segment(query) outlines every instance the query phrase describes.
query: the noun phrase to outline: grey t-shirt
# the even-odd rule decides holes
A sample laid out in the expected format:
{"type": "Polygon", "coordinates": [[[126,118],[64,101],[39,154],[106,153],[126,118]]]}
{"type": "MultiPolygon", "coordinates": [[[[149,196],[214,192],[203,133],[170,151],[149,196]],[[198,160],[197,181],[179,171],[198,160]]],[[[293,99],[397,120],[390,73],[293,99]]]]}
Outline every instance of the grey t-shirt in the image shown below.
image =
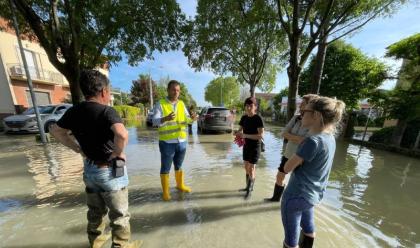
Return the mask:
{"type": "MultiPolygon", "coordinates": [[[[308,133],[308,129],[301,126],[301,119],[300,115],[295,115],[289,122],[286,126],[282,133],[287,132],[291,134],[306,137],[308,133]]],[[[290,158],[295,154],[299,144],[293,142],[289,140],[287,144],[283,153],[283,157],[290,158]]]]}
{"type": "Polygon", "coordinates": [[[329,175],[331,170],[336,147],[335,137],[332,134],[323,133],[307,137],[299,146],[296,155],[300,157],[304,160],[303,164],[296,168],[292,173],[283,197],[302,197],[310,203],[314,205],[318,204],[322,199],[327,186],[329,175]]]}

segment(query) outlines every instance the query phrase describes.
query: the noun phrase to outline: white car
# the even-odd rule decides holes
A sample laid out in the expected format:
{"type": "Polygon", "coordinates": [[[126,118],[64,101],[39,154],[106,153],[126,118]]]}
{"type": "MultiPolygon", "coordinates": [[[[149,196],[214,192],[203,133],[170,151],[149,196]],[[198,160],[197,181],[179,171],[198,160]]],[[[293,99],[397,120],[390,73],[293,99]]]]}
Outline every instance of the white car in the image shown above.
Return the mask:
{"type": "MultiPolygon", "coordinates": [[[[39,131],[36,119],[35,110],[32,106],[21,114],[17,115],[9,116],[3,119],[4,131],[8,133],[38,133],[39,131]]],[[[72,105],[70,104],[59,104],[57,105],[48,105],[38,106],[39,111],[41,116],[42,127],[47,134],[51,125],[55,124],[72,105]]]]}

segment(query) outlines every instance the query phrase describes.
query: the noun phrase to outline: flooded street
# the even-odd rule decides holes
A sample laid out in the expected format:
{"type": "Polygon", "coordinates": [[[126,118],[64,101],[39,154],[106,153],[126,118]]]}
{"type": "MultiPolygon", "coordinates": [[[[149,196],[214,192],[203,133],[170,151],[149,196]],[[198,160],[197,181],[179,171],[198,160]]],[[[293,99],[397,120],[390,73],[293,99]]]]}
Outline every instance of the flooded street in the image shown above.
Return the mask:
{"type": "MultiPolygon", "coordinates": [[[[265,203],[262,198],[271,196],[282,148],[279,127],[268,127],[265,136],[266,149],[257,166],[257,176],[254,191],[250,200],[245,201],[239,189],[245,185],[245,175],[242,166],[242,150],[232,143],[232,134],[215,134],[197,135],[195,127],[193,135],[189,137],[189,144],[184,166],[186,184],[194,191],[190,194],[181,194],[175,188],[175,181],[172,167],[171,176],[171,186],[172,202],[162,202],[159,173],[160,167],[160,154],[158,149],[157,130],[141,126],[129,128],[130,139],[126,150],[130,180],[129,193],[133,238],[144,240],[144,247],[187,247],[220,248],[225,247],[250,248],[281,247],[283,236],[279,203],[265,203]]],[[[365,148],[339,140],[329,186],[322,204],[315,209],[317,238],[314,247],[420,247],[420,160],[383,151],[365,148]]],[[[0,247],[87,247],[86,214],[82,176],[82,158],[63,146],[55,143],[42,146],[36,143],[33,136],[18,136],[0,135],[0,247]]]]}

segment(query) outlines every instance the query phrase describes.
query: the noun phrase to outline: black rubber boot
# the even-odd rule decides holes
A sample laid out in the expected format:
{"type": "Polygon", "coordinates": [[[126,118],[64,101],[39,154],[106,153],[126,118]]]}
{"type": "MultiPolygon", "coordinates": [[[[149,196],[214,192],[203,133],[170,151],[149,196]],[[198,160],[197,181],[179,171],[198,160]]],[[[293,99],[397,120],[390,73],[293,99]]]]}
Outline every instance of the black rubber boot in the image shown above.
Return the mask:
{"type": "Polygon", "coordinates": [[[273,193],[273,196],[270,198],[266,198],[263,200],[267,201],[274,202],[279,202],[284,189],[284,186],[280,186],[276,184],[275,185],[273,193]]]}
{"type": "Polygon", "coordinates": [[[247,191],[248,185],[249,176],[250,175],[246,174],[246,187],[238,190],[241,192],[244,191],[247,191]]]}
{"type": "Polygon", "coordinates": [[[251,193],[253,190],[255,179],[253,179],[249,178],[248,181],[248,183],[246,193],[244,197],[245,199],[249,199],[251,195],[251,193]]]}
{"type": "Polygon", "coordinates": [[[313,247],[314,239],[313,237],[306,236],[302,231],[301,233],[299,245],[300,248],[311,248],[313,247]]]}

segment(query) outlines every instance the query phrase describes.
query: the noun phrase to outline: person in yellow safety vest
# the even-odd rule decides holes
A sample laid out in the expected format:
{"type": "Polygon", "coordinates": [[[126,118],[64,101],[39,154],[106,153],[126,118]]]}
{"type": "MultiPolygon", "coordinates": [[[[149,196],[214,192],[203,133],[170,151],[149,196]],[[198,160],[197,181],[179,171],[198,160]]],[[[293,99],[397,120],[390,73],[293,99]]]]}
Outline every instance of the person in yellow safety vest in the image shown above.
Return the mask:
{"type": "Polygon", "coordinates": [[[163,200],[170,201],[169,178],[170,169],[173,161],[175,168],[175,176],[177,187],[177,189],[183,192],[191,192],[191,189],[184,184],[184,175],[181,168],[185,156],[187,144],[187,140],[188,124],[196,121],[197,117],[195,113],[191,113],[191,117],[183,101],[179,99],[180,93],[180,83],[175,80],[171,80],[168,84],[167,91],[168,95],[166,99],[162,99],[154,106],[153,120],[153,125],[158,127],[159,139],[159,147],[161,154],[161,167],[160,174],[163,193],[163,200]]]}

